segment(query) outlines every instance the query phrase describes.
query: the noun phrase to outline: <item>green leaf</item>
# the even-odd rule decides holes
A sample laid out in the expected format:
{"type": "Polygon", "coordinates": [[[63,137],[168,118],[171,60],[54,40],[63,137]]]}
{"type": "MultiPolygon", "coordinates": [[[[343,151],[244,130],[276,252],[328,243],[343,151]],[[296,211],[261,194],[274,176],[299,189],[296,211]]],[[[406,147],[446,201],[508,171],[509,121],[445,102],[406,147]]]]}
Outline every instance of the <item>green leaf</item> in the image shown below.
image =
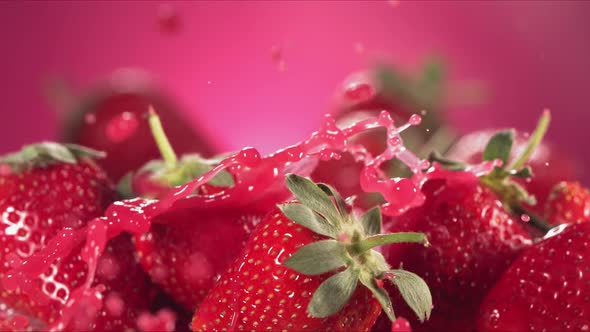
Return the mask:
{"type": "Polygon", "coordinates": [[[333,226],[320,216],[309,208],[301,204],[295,203],[290,203],[286,204],[282,204],[278,206],[281,210],[289,219],[302,226],[316,233],[330,237],[335,238],[338,236],[338,232],[333,226]]]}
{"type": "Polygon", "coordinates": [[[392,270],[393,277],[389,279],[397,287],[408,306],[414,311],[421,322],[429,318],[432,308],[432,297],[429,289],[424,280],[415,274],[404,270],[392,270]]]}
{"type": "Polygon", "coordinates": [[[432,164],[432,162],[436,162],[442,165],[446,169],[452,171],[460,171],[464,170],[469,166],[465,163],[453,160],[443,157],[440,153],[436,152],[432,152],[429,156],[429,160],[432,164]]]}
{"type": "Polygon", "coordinates": [[[73,164],[77,162],[79,157],[100,158],[105,156],[104,153],[81,146],[73,144],[61,144],[53,142],[41,142],[23,147],[20,151],[2,156],[0,156],[0,162],[12,166],[12,170],[19,171],[32,166],[43,166],[57,162],[73,164]]]}
{"type": "Polygon", "coordinates": [[[295,174],[288,174],[286,177],[287,186],[296,198],[304,205],[310,208],[325,218],[329,222],[336,225],[341,219],[340,214],[327,194],[314,183],[311,181],[295,174]]]}
{"type": "Polygon", "coordinates": [[[116,188],[118,193],[121,198],[126,199],[130,199],[136,197],[135,193],[133,192],[132,183],[133,178],[134,174],[133,172],[130,172],[125,175],[121,179],[118,183],[116,188]]]}
{"type": "Polygon", "coordinates": [[[372,235],[376,235],[381,233],[382,223],[382,217],[381,212],[379,206],[377,206],[364,213],[361,219],[361,223],[363,226],[366,235],[370,236],[372,235]]]}
{"type": "MultiPolygon", "coordinates": [[[[216,164],[195,154],[190,154],[188,155],[183,155],[180,162],[181,167],[185,167],[189,174],[190,174],[190,178],[186,182],[199,177],[212,169],[216,164]]],[[[223,187],[230,187],[234,185],[234,181],[233,177],[229,171],[223,170],[214,177],[208,183],[214,186],[223,187]]]]}
{"type": "Polygon", "coordinates": [[[334,200],[339,211],[341,216],[345,219],[348,215],[348,212],[345,200],[342,197],[334,188],[328,185],[323,183],[319,183],[318,186],[321,189],[328,195],[334,198],[334,200]]]}
{"type": "Polygon", "coordinates": [[[423,245],[428,246],[429,244],[428,240],[425,234],[421,233],[413,232],[400,232],[394,233],[381,234],[370,236],[359,242],[352,247],[351,254],[356,255],[366,252],[368,250],[382,245],[396,243],[418,243],[423,245]]]}
{"type": "Polygon", "coordinates": [[[489,161],[492,160],[499,159],[503,161],[503,167],[506,167],[509,158],[513,143],[514,137],[514,130],[505,130],[497,133],[490,139],[485,148],[483,154],[483,160],[489,161]]]}
{"type": "Polygon", "coordinates": [[[396,319],[392,304],[388,294],[385,290],[377,286],[374,278],[371,274],[365,273],[361,273],[359,278],[362,284],[366,286],[370,290],[381,305],[384,311],[392,322],[396,319]]]}
{"type": "Polygon", "coordinates": [[[86,157],[95,159],[104,158],[106,157],[106,153],[101,151],[96,150],[83,146],[75,144],[64,144],[64,146],[68,148],[71,152],[73,154],[77,157],[86,157]]]}
{"type": "Polygon", "coordinates": [[[314,242],[303,247],[296,252],[282,264],[300,273],[307,275],[319,275],[336,269],[346,265],[350,261],[350,257],[346,251],[345,245],[335,240],[323,240],[314,242]]]}
{"type": "Polygon", "coordinates": [[[349,268],[348,269],[332,276],[323,282],[314,293],[307,309],[309,314],[313,317],[320,318],[327,317],[336,313],[345,306],[354,292],[357,286],[359,273],[357,269],[349,268]]]}

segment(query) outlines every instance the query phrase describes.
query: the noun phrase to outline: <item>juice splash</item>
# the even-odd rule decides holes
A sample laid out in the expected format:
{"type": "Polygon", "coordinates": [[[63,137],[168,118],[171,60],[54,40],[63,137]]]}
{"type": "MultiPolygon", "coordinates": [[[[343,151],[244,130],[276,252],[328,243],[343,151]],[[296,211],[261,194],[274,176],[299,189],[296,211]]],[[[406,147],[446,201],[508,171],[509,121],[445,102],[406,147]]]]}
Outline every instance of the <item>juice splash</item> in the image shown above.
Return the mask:
{"type": "MultiPolygon", "coordinates": [[[[420,189],[428,179],[442,177],[445,172],[435,166],[429,170],[430,163],[418,157],[404,147],[401,132],[420,123],[421,117],[413,114],[408,123],[397,127],[389,113],[384,111],[376,118],[365,119],[342,129],[338,128],[333,117],[327,116],[320,129],[304,141],[264,157],[254,148],[246,148],[224,159],[213,169],[187,184],[173,188],[160,200],[133,199],[114,203],[107,210],[105,216],[91,221],[86,227],[76,230],[66,229],[49,241],[45,248],[24,260],[21,265],[8,272],[2,282],[7,289],[20,289],[27,293],[27,281],[47,270],[53,262],[70,254],[75,247],[85,241],[81,258],[89,265],[85,284],[74,290],[67,300],[61,319],[48,328],[53,331],[63,330],[84,307],[84,312],[98,312],[102,306],[102,286],[93,284],[98,260],[102,254],[108,240],[123,232],[142,234],[149,230],[156,217],[170,211],[194,206],[213,207],[231,202],[252,204],[248,198],[257,197],[262,201],[265,195],[273,195],[273,188],[283,187],[285,174],[290,173],[305,174],[314,168],[318,160],[339,159],[342,153],[349,153],[358,161],[364,164],[360,179],[363,191],[381,193],[386,201],[382,208],[383,214],[398,215],[423,203],[425,198],[420,189]],[[387,148],[380,154],[373,157],[362,144],[349,143],[350,138],[360,133],[380,127],[387,129],[387,148]],[[209,195],[196,194],[199,188],[225,169],[233,173],[235,185],[209,195]],[[409,167],[413,175],[408,178],[387,178],[381,170],[380,165],[395,158],[409,167]]],[[[494,162],[478,166],[477,172],[493,170],[494,162]]]]}

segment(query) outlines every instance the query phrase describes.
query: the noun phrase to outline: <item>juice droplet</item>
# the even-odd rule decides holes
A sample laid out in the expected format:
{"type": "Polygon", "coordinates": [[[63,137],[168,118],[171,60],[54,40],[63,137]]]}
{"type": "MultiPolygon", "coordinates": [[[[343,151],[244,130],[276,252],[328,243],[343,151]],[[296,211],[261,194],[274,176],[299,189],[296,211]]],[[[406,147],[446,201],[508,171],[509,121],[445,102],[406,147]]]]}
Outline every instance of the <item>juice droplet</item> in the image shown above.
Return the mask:
{"type": "Polygon", "coordinates": [[[134,113],[130,112],[123,112],[110,119],[106,126],[105,131],[106,136],[111,142],[116,143],[120,143],[128,139],[135,134],[139,126],[139,121],[134,113]]]}
{"type": "Polygon", "coordinates": [[[393,332],[412,332],[412,329],[410,324],[408,320],[402,317],[398,317],[394,322],[393,320],[391,330],[393,332]]]}
{"type": "Polygon", "coordinates": [[[522,214],[521,216],[521,220],[524,222],[528,223],[530,221],[531,217],[527,214],[522,214]]]}
{"type": "Polygon", "coordinates": [[[411,126],[416,126],[420,124],[422,120],[422,118],[421,116],[417,114],[412,114],[409,120],[409,124],[413,125],[411,126]]]}
{"type": "Polygon", "coordinates": [[[248,167],[256,167],[260,162],[261,158],[260,154],[256,149],[252,148],[245,148],[240,151],[240,152],[236,158],[236,161],[248,167]]]}

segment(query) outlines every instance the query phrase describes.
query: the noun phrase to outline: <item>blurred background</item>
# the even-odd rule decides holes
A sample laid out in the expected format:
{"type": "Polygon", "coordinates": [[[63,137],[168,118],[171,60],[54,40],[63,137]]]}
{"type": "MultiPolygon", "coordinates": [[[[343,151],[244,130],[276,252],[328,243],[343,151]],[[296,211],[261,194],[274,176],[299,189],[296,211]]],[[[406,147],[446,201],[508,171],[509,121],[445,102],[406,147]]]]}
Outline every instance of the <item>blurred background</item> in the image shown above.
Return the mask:
{"type": "Polygon", "coordinates": [[[169,100],[192,127],[209,140],[212,150],[222,151],[254,146],[266,153],[303,139],[318,127],[324,114],[338,109],[352,74],[371,68],[375,63],[387,63],[402,71],[415,73],[426,60],[434,57],[444,63],[446,116],[449,123],[459,133],[486,128],[513,127],[530,131],[544,108],[552,110],[553,120],[548,136],[563,152],[578,158],[583,170],[590,166],[590,155],[586,152],[590,137],[590,100],[587,89],[590,85],[590,2],[540,1],[406,2],[398,1],[348,2],[230,2],[0,2],[0,153],[14,150],[26,143],[59,138],[64,115],[76,108],[82,99],[111,79],[150,85],[151,90],[169,100]]]}

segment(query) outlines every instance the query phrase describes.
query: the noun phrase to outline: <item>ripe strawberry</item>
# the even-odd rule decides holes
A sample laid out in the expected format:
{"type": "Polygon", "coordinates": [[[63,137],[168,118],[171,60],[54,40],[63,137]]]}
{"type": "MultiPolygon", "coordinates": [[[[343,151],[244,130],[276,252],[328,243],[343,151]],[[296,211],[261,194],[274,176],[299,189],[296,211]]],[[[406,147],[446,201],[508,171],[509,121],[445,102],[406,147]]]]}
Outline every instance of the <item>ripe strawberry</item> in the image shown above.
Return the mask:
{"type": "MultiPolygon", "coordinates": [[[[504,208],[498,196],[476,180],[464,183],[446,183],[441,180],[430,181],[424,187],[424,192],[427,198],[425,204],[385,223],[385,230],[390,231],[413,231],[425,233],[432,246],[425,248],[419,248],[409,245],[390,247],[384,253],[386,259],[393,264],[398,264],[423,276],[432,289],[434,308],[431,320],[421,326],[413,326],[416,331],[438,330],[469,331],[473,329],[475,313],[487,291],[493,286],[502,273],[526,246],[531,244],[530,237],[518,223],[504,208]]],[[[401,316],[409,317],[403,310],[401,316]]]]}
{"type": "MultiPolygon", "coordinates": [[[[575,161],[572,157],[567,155],[554,145],[542,141],[536,148],[528,160],[527,165],[531,168],[533,175],[530,180],[520,181],[527,191],[536,198],[537,203],[533,206],[527,206],[535,213],[542,215],[546,200],[552,188],[560,181],[575,179],[577,174],[577,165],[575,161]]],[[[482,130],[464,136],[456,142],[447,154],[448,158],[462,161],[468,163],[477,163],[482,161],[482,153],[487,143],[498,130],[482,130]]],[[[514,140],[514,144],[509,161],[514,161],[518,155],[522,154],[526,147],[528,142],[528,137],[521,132],[516,132],[514,140]]]]}
{"type": "Polygon", "coordinates": [[[545,206],[545,217],[551,224],[570,223],[575,223],[584,222],[590,220],[590,191],[578,182],[568,181],[564,181],[557,184],[550,193],[548,200],[545,206]]]}
{"type": "MultiPolygon", "coordinates": [[[[225,202],[221,206],[211,207],[205,204],[191,204],[188,208],[170,211],[156,218],[150,230],[144,234],[134,237],[136,252],[139,261],[155,283],[159,285],[178,302],[192,312],[212,287],[220,274],[225,271],[243,247],[255,225],[277,203],[291,196],[287,189],[282,187],[275,190],[268,190],[262,193],[249,191],[247,195],[234,202],[225,202]],[[220,242],[226,243],[221,251],[217,246],[220,242]]],[[[131,188],[134,194],[144,197],[161,199],[172,187],[184,184],[200,176],[215,165],[215,161],[206,160],[194,155],[184,155],[179,161],[161,126],[158,116],[151,111],[149,122],[163,159],[150,162],[131,177],[131,188]]],[[[199,188],[199,195],[213,195],[234,185],[234,180],[230,172],[224,171],[199,188]]],[[[257,178],[256,169],[250,169],[248,176],[257,178]]]]}
{"type": "Polygon", "coordinates": [[[478,319],[478,331],[486,332],[491,331],[513,332],[520,331],[586,331],[590,329],[590,315],[589,304],[590,284],[586,277],[590,272],[589,255],[590,222],[571,225],[562,225],[553,230],[541,241],[537,243],[515,261],[485,298],[478,319]]]}
{"type": "MultiPolygon", "coordinates": [[[[79,146],[42,143],[25,147],[21,152],[0,158],[2,173],[0,177],[0,246],[4,249],[0,253],[0,280],[12,268],[41,249],[62,229],[78,229],[85,226],[87,221],[102,215],[105,208],[115,197],[114,188],[107,176],[94,162],[96,152],[79,146]]],[[[74,289],[86,280],[86,264],[80,259],[80,247],[70,255],[52,264],[49,270],[34,280],[20,281],[32,285],[28,291],[0,286],[0,299],[12,308],[37,319],[44,324],[51,324],[60,317],[63,306],[74,289]]],[[[119,237],[110,242],[105,254],[100,260],[96,281],[105,285],[105,297],[119,297],[125,305],[119,312],[108,312],[108,307],[100,313],[101,317],[95,323],[98,330],[119,330],[133,325],[136,308],[145,305],[145,276],[134,260],[131,242],[128,237],[119,237]]],[[[83,324],[90,322],[79,316],[78,323],[83,324]]],[[[88,329],[87,324],[77,326],[88,329]]]]}
{"type": "Polygon", "coordinates": [[[150,104],[156,108],[165,122],[170,134],[169,138],[179,152],[198,152],[206,156],[213,155],[214,149],[211,142],[207,139],[185,119],[175,105],[158,91],[141,74],[125,72],[125,74],[113,75],[107,84],[97,89],[90,94],[68,105],[64,129],[63,141],[79,144],[108,153],[105,157],[98,162],[116,182],[127,172],[137,169],[150,160],[158,158],[159,154],[156,146],[152,144],[150,130],[147,122],[143,120],[150,104]]]}
{"type": "Polygon", "coordinates": [[[356,331],[368,331],[381,311],[379,304],[383,306],[391,320],[395,319],[389,298],[382,286],[385,279],[393,282],[421,320],[429,316],[431,304],[428,288],[419,277],[405,270],[390,270],[380,253],[370,249],[386,243],[401,242],[412,242],[427,243],[425,237],[420,233],[379,234],[381,226],[381,215],[378,208],[373,209],[363,216],[360,222],[350,215],[342,198],[329,187],[324,185],[319,186],[304,178],[294,175],[287,175],[287,184],[300,203],[286,203],[267,215],[257,227],[245,248],[229,270],[222,275],[214,289],[209,293],[196,312],[192,324],[193,331],[229,330],[356,331]]]}
{"type": "MultiPolygon", "coordinates": [[[[549,114],[545,113],[541,118],[531,140],[517,162],[508,165],[514,139],[512,131],[502,131],[492,136],[482,152],[483,159],[490,162],[499,160],[503,163],[479,178],[470,172],[442,172],[438,179],[428,181],[422,189],[427,199],[423,205],[387,222],[386,229],[392,231],[413,231],[424,232],[432,244],[430,248],[415,249],[408,246],[401,249],[391,248],[384,255],[391,262],[397,262],[412,270],[418,271],[433,288],[433,300],[435,307],[432,318],[427,324],[415,327],[416,331],[435,330],[474,331],[475,326],[475,315],[485,295],[520,252],[532,243],[531,238],[520,219],[512,216],[523,212],[523,204],[530,201],[528,194],[513,178],[528,176],[529,168],[522,166],[540,141],[548,126],[549,114]]],[[[540,227],[545,225],[535,216],[531,214],[530,223],[540,227]]],[[[450,166],[466,167],[442,159],[450,166]]]]}

